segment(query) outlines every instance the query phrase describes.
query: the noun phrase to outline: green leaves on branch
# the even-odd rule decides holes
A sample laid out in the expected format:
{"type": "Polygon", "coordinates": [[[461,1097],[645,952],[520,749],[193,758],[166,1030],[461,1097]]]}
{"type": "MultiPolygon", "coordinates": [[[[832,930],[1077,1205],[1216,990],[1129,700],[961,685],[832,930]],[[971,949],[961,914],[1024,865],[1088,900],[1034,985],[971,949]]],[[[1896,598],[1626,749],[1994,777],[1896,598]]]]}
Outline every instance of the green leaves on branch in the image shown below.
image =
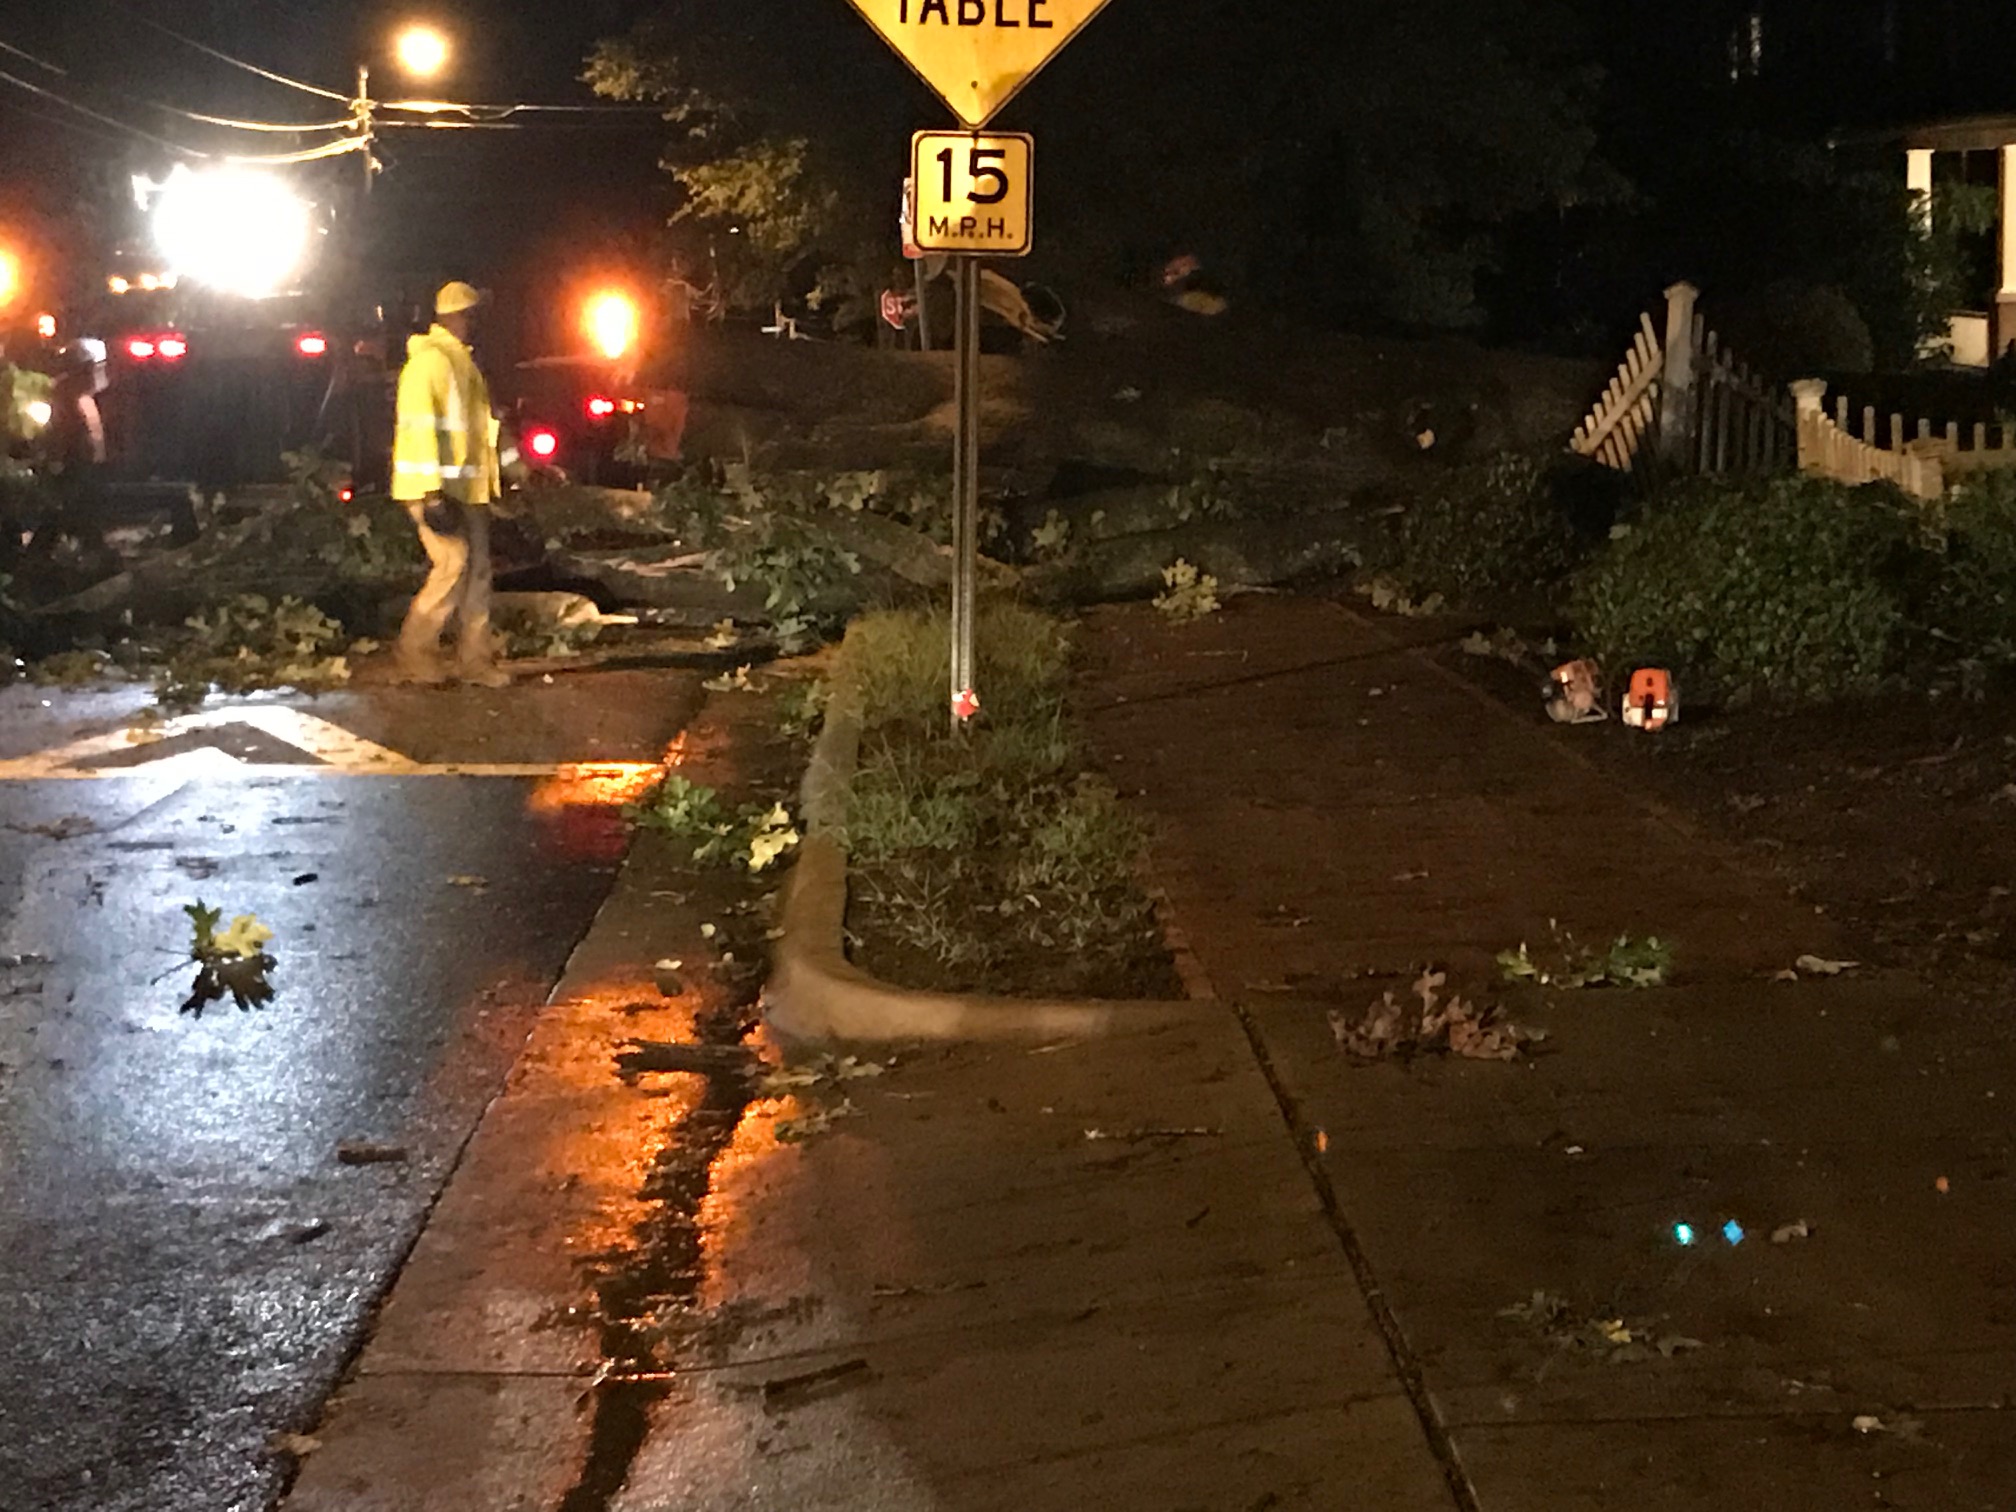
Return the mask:
{"type": "Polygon", "coordinates": [[[315,692],[347,683],[351,672],[345,653],[350,641],[342,625],[312,605],[291,596],[273,602],[260,595],[242,595],[227,600],[185,621],[186,634],[172,649],[156,684],[157,699],[166,707],[195,707],[213,686],[234,694],[286,686],[315,692]]]}
{"type": "Polygon", "coordinates": [[[1671,945],[1653,937],[1637,938],[1622,934],[1601,950],[1585,946],[1556,925],[1552,925],[1554,951],[1537,959],[1525,943],[1496,957],[1504,980],[1562,989],[1608,986],[1635,988],[1657,988],[1667,984],[1674,963],[1671,945]]]}

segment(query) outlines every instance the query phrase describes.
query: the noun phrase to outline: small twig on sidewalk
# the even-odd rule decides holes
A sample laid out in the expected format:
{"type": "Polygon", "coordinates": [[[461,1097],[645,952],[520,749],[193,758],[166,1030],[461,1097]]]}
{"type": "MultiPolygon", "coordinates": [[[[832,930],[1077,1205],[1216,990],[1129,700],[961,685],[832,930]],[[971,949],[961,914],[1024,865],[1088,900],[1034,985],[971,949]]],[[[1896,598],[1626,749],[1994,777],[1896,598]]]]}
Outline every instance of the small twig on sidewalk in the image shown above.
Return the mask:
{"type": "Polygon", "coordinates": [[[716,1075],[749,1075],[759,1059],[748,1047],[699,1044],[633,1039],[614,1057],[620,1069],[629,1074],[652,1072],[716,1075]]]}
{"type": "Polygon", "coordinates": [[[1088,1141],[1144,1141],[1167,1139],[1221,1136],[1223,1131],[1216,1127],[1194,1127],[1146,1128],[1127,1130],[1109,1130],[1097,1128],[1084,1129],[1084,1138],[1088,1141]]]}
{"type": "Polygon", "coordinates": [[[794,1376],[764,1382],[761,1389],[765,1402],[774,1401],[781,1397],[834,1382],[868,1370],[869,1364],[865,1358],[858,1357],[821,1369],[794,1376]]]}
{"type": "Polygon", "coordinates": [[[980,1280],[958,1282],[896,1286],[879,1284],[872,1288],[871,1296],[877,1299],[898,1299],[932,1297],[985,1288],[987,1282],[980,1280]]]}

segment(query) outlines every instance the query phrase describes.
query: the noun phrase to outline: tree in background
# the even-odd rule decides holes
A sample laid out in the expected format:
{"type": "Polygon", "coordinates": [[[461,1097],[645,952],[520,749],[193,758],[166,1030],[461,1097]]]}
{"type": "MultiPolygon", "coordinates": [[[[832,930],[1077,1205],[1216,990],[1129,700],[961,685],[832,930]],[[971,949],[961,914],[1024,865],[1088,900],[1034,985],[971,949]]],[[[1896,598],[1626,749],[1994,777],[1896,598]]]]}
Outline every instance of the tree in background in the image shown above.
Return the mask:
{"type": "Polygon", "coordinates": [[[902,88],[901,67],[840,0],[778,0],[755,15],[749,7],[706,0],[673,0],[627,35],[597,44],[584,77],[600,95],[662,105],[674,134],[661,159],[682,193],[672,221],[694,233],[689,260],[704,251],[719,266],[730,304],[759,308],[789,296],[840,307],[838,323],[860,322],[895,250],[896,179],[914,98],[902,88]]]}
{"type": "MultiPolygon", "coordinates": [[[[1574,30],[1548,0],[1278,0],[1262,10],[1230,0],[1118,0],[1002,122],[1035,129],[1042,145],[1040,243],[1048,260],[1081,278],[1136,279],[1173,251],[1198,250],[1246,289],[1332,321],[1452,329],[1481,322],[1477,275],[1499,254],[1499,238],[1521,214],[1617,192],[1598,160],[1589,115],[1598,78],[1576,51],[1574,30]]],[[[723,0],[670,0],[642,27],[595,49],[586,77],[605,96],[662,103],[675,133],[663,159],[685,196],[675,218],[706,234],[719,255],[735,302],[753,305],[819,285],[860,294],[891,262],[897,180],[907,133],[944,117],[842,0],[777,0],[757,17],[723,0]]]]}
{"type": "Polygon", "coordinates": [[[1481,325],[1480,280],[1525,216],[1624,192],[1599,158],[1592,118],[1599,82],[1569,12],[1545,0],[1285,0],[1261,10],[1227,0],[1186,0],[1178,6],[1130,7],[1121,0],[1043,82],[1043,114],[1052,116],[1081,101],[1097,125],[1060,127],[1082,224],[1096,240],[1118,246],[1148,230],[1205,243],[1242,285],[1283,306],[1348,324],[1443,329],[1481,325]]]}

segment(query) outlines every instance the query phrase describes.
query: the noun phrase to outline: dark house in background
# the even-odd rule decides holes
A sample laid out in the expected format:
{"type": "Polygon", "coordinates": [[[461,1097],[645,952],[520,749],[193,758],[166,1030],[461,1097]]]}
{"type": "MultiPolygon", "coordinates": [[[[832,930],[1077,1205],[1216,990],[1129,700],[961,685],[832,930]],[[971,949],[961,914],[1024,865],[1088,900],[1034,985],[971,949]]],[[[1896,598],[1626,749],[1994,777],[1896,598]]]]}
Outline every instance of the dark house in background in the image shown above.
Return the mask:
{"type": "Polygon", "coordinates": [[[1930,229],[1935,188],[1950,184],[1996,185],[2000,204],[1989,281],[1979,292],[1985,308],[1955,312],[1950,333],[1952,361],[1979,368],[2016,343],[2016,72],[2016,0],[1725,0],[1700,14],[1702,38],[1715,37],[1722,56],[1700,61],[1774,126],[1860,148],[1884,147],[1904,157],[1903,175],[1930,229]]]}

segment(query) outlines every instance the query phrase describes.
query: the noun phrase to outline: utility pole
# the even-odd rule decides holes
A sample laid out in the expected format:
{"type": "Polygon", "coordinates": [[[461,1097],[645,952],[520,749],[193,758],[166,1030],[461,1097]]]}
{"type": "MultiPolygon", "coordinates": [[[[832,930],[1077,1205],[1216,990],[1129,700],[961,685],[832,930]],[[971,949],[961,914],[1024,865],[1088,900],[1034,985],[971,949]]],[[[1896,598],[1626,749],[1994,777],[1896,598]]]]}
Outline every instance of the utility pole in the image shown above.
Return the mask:
{"type": "Polygon", "coordinates": [[[363,145],[360,155],[363,165],[363,187],[366,197],[371,193],[374,166],[371,148],[373,139],[371,102],[369,94],[369,63],[359,63],[357,73],[357,92],[353,107],[358,132],[363,145]]]}

